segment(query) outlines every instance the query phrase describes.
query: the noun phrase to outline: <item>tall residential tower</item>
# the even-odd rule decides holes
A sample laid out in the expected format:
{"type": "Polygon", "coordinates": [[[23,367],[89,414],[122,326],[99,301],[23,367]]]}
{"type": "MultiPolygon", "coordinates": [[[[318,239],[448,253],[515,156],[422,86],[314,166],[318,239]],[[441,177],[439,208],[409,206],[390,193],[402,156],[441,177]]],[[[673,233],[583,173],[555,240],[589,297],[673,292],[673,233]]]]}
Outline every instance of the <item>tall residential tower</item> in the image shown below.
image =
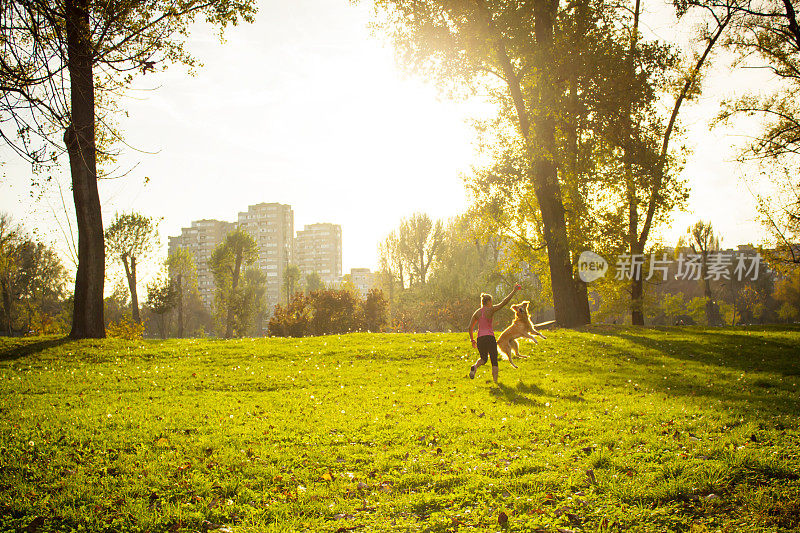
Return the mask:
{"type": "Polygon", "coordinates": [[[182,228],[180,236],[169,236],[168,251],[170,255],[180,248],[188,251],[194,255],[197,272],[197,281],[198,289],[204,305],[209,307],[213,305],[215,288],[213,276],[209,266],[209,261],[214,250],[224,239],[227,234],[234,229],[235,224],[228,222],[210,219],[192,221],[190,228],[182,228]]]}
{"type": "Polygon", "coordinates": [[[305,225],[303,231],[298,231],[295,241],[295,251],[294,262],[303,274],[307,274],[317,272],[324,283],[331,285],[339,282],[342,275],[342,230],[340,225],[327,223],[316,223],[318,224],[305,225]]]}
{"type": "Polygon", "coordinates": [[[293,211],[290,205],[275,203],[261,203],[247,207],[248,211],[238,213],[238,227],[252,236],[255,240],[259,250],[257,262],[253,266],[263,271],[267,277],[267,288],[268,308],[271,312],[272,307],[281,300],[281,289],[283,277],[286,266],[292,262],[294,223],[293,211]]]}

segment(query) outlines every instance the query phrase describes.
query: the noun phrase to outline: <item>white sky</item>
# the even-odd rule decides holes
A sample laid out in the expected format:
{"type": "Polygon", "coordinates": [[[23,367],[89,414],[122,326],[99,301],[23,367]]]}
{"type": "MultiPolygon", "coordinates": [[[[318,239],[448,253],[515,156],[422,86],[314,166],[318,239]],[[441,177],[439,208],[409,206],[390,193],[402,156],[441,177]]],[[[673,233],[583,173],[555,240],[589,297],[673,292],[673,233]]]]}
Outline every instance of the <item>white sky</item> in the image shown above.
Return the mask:
{"type": "MultiPolygon", "coordinates": [[[[343,226],[344,272],[353,267],[377,267],[377,243],[406,216],[421,210],[438,219],[464,212],[469,202],[460,175],[477,161],[472,131],[465,121],[475,107],[441,100],[435,87],[400,73],[390,43],[369,34],[369,5],[353,6],[346,0],[261,0],[256,23],[229,29],[224,45],[204,31],[195,32],[187,48],[205,65],[191,78],[182,67],[172,66],[166,73],[144,76],[137,89],[122,105],[130,114],[120,122],[129,145],[151,154],[127,149],[119,164],[124,169],[135,167],[126,178],[101,183],[104,221],[109,222],[115,212],[135,210],[164,219],[160,226],[163,244],[194,219],[215,218],[232,221],[252,203],[284,202],[293,206],[296,230],[315,222],[334,222],[343,226]]],[[[740,179],[732,145],[741,141],[742,127],[708,130],[707,124],[718,110],[720,100],[763,87],[764,74],[751,70],[729,75],[722,61],[699,103],[685,106],[681,115],[688,136],[673,141],[692,150],[684,173],[689,179],[691,194],[687,213],[676,213],[673,224],[663,232],[665,241],[673,244],[688,226],[700,218],[711,221],[727,246],[762,240],[763,230],[754,220],[754,201],[740,179]]],[[[37,229],[43,238],[63,243],[52,210],[63,213],[56,188],[39,201],[31,198],[30,169],[2,148],[0,211],[9,212],[29,230],[37,229]]],[[[644,31],[671,39],[675,26],[663,4],[644,1],[647,14],[644,31]]],[[[71,201],[66,168],[60,177],[68,205],[71,201]]]]}

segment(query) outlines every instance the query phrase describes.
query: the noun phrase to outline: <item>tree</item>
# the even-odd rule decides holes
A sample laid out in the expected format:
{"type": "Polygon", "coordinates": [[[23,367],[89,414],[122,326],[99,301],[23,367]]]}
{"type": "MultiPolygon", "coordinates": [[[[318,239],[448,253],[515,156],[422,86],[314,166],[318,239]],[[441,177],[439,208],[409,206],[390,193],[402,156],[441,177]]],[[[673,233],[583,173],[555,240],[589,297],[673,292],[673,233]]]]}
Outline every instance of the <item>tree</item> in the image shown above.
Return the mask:
{"type": "Polygon", "coordinates": [[[14,226],[10,215],[0,212],[0,304],[2,304],[2,325],[7,335],[12,334],[13,322],[13,316],[14,288],[20,268],[18,258],[15,252],[19,238],[19,229],[14,226]]]}
{"type": "Polygon", "coordinates": [[[305,275],[305,291],[308,293],[318,290],[324,289],[324,284],[320,276],[317,272],[312,272],[305,275]]]}
{"type": "Polygon", "coordinates": [[[132,318],[137,324],[141,322],[138,300],[137,287],[137,263],[151,253],[158,244],[158,238],[157,222],[151,217],[147,217],[139,213],[132,212],[128,213],[117,214],[105,233],[105,244],[110,256],[119,258],[123,265],[131,297],[132,318]]]}
{"type": "Polygon", "coordinates": [[[187,0],[178,3],[165,0],[47,0],[19,2],[4,0],[0,2],[0,106],[0,137],[39,171],[43,165],[55,164],[65,152],[69,160],[78,234],[78,266],[75,283],[72,338],[104,337],[103,300],[105,273],[105,249],[100,201],[97,187],[98,162],[111,161],[110,141],[119,137],[113,127],[116,96],[124,92],[138,74],[145,74],[177,61],[193,66],[194,60],[182,46],[191,24],[200,16],[221,29],[240,20],[252,21],[255,9],[253,0],[187,0]]]}
{"type": "Polygon", "coordinates": [[[283,276],[283,292],[285,293],[287,305],[288,305],[297,288],[299,282],[301,278],[301,273],[298,267],[295,265],[290,264],[285,268],[283,276]]]}
{"type": "Polygon", "coordinates": [[[33,323],[41,325],[53,324],[56,316],[61,314],[67,280],[67,273],[56,251],[51,247],[28,237],[21,228],[14,226],[10,216],[0,213],[0,325],[7,335],[15,330],[29,332],[33,323]]]}
{"type": "Polygon", "coordinates": [[[32,322],[43,324],[50,321],[47,317],[51,317],[61,314],[61,303],[66,296],[65,289],[68,279],[67,273],[56,251],[43,243],[34,241],[28,238],[18,246],[17,251],[21,268],[18,276],[19,292],[19,297],[26,311],[24,330],[30,332],[32,322]]]}
{"type": "Polygon", "coordinates": [[[699,220],[695,225],[687,229],[687,233],[689,236],[689,245],[695,254],[701,255],[701,272],[700,276],[703,284],[707,324],[711,326],[715,326],[722,325],[722,319],[719,310],[719,306],[715,300],[711,289],[710,278],[708,275],[708,257],[710,253],[715,252],[719,250],[719,239],[715,234],[711,224],[699,220]]]}
{"type": "Polygon", "coordinates": [[[376,5],[386,13],[398,48],[417,66],[431,70],[450,85],[480,87],[493,96],[501,107],[512,110],[515,119],[513,127],[525,161],[525,179],[530,181],[538,203],[543,240],[546,246],[556,317],[561,326],[571,327],[589,323],[588,307],[580,304],[571,261],[562,187],[557,174],[556,115],[558,94],[554,47],[554,31],[559,0],[514,1],[474,0],[465,2],[435,1],[406,2],[399,0],[376,0],[376,5]]]}
{"type": "Polygon", "coordinates": [[[115,283],[111,294],[104,299],[104,318],[106,322],[105,327],[112,323],[120,323],[126,315],[130,314],[128,298],[128,290],[125,282],[118,278],[115,283]]]}
{"type": "Polygon", "coordinates": [[[178,300],[177,285],[166,275],[162,274],[147,285],[147,297],[145,305],[151,313],[156,314],[159,332],[162,339],[166,338],[168,334],[167,315],[175,306],[178,300]]]}
{"type": "Polygon", "coordinates": [[[780,305],[779,315],[783,320],[795,322],[800,321],[800,268],[796,267],[790,271],[788,275],[776,283],[774,297],[780,305]]]}
{"type": "Polygon", "coordinates": [[[178,328],[177,333],[178,338],[184,338],[184,293],[193,294],[197,292],[197,272],[194,255],[181,247],[168,256],[165,262],[169,273],[170,278],[174,280],[176,292],[176,303],[178,328]]]}
{"type": "MultiPolygon", "coordinates": [[[[763,119],[763,125],[739,154],[739,160],[752,168],[754,160],[762,166],[763,179],[771,185],[778,185],[777,190],[767,195],[756,195],[759,216],[778,246],[775,259],[792,264],[800,264],[800,249],[796,244],[800,234],[800,182],[797,178],[800,161],[800,104],[796,96],[800,90],[800,25],[798,19],[796,2],[784,1],[747,1],[735,6],[739,20],[725,45],[740,56],[736,66],[759,67],[767,68],[777,81],[772,92],[760,90],[758,95],[746,95],[732,101],[724,102],[717,123],[726,123],[743,116],[757,116],[763,119]]],[[[713,4],[720,0],[706,0],[713,4]]]]}
{"type": "MultiPolygon", "coordinates": [[[[623,145],[626,155],[628,230],[629,250],[632,256],[642,254],[648,241],[651,230],[658,220],[658,216],[671,208],[669,184],[675,182],[670,173],[670,143],[683,103],[699,95],[702,72],[713,49],[734,18],[734,0],[726,0],[717,4],[693,4],[703,7],[712,21],[703,26],[701,38],[706,44],[676,84],[677,88],[670,114],[661,127],[655,130],[655,138],[659,140],[660,148],[653,157],[648,157],[645,164],[638,163],[644,180],[637,184],[632,172],[634,163],[631,157],[638,151],[636,134],[641,134],[642,128],[636,128],[636,119],[627,115],[623,121],[624,140],[623,145]]],[[[642,300],[644,279],[640,276],[631,279],[631,319],[633,325],[644,325],[644,318],[642,300]]],[[[636,59],[638,45],[638,27],[640,0],[636,0],[633,30],[631,34],[631,75],[635,76],[637,68],[636,59]]],[[[684,14],[692,2],[677,3],[679,17],[684,14]]]]}
{"type": "MultiPolygon", "coordinates": [[[[209,264],[217,288],[216,303],[219,315],[224,320],[224,338],[231,338],[236,321],[236,314],[242,312],[241,304],[243,299],[240,288],[240,279],[243,267],[250,265],[257,259],[258,249],[255,240],[247,233],[239,228],[227,234],[223,242],[213,251],[209,264]]],[[[239,323],[244,322],[240,316],[239,323]]]]}
{"type": "MultiPolygon", "coordinates": [[[[667,75],[674,68],[675,59],[666,46],[658,43],[642,43],[632,52],[630,32],[625,26],[631,18],[625,13],[628,6],[594,1],[574,0],[558,10],[554,32],[552,69],[557,89],[551,115],[556,124],[556,150],[553,155],[561,182],[570,257],[574,265],[583,251],[590,250],[612,256],[624,251],[628,218],[620,206],[630,201],[644,174],[633,163],[646,168],[656,159],[657,143],[650,130],[657,131],[656,110],[667,75]],[[636,128],[626,125],[636,119],[636,128]],[[638,69],[632,67],[634,55],[638,69]]],[[[523,145],[495,127],[491,129],[496,139],[494,144],[495,160],[489,168],[479,169],[469,183],[476,195],[476,206],[492,232],[503,237],[507,253],[531,266],[540,280],[551,286],[542,216],[534,184],[524,178],[531,173],[523,145]]],[[[587,285],[574,274],[576,315],[589,319],[589,297],[587,285]]],[[[666,189],[659,197],[664,212],[674,205],[675,194],[666,189]]],[[[505,123],[513,108],[508,105],[501,115],[505,123]]],[[[630,24],[635,28],[638,24],[637,11],[630,24]]],[[[546,298],[552,298],[551,291],[545,290],[546,298]]]]}
{"type": "Polygon", "coordinates": [[[423,213],[415,213],[411,217],[402,220],[398,232],[398,250],[405,264],[409,265],[411,283],[415,282],[424,285],[426,281],[431,266],[441,250],[443,238],[443,227],[440,219],[434,223],[428,215],[423,213]]]}
{"type": "Polygon", "coordinates": [[[388,303],[383,293],[380,289],[371,289],[368,293],[364,302],[364,306],[365,324],[368,331],[375,332],[381,332],[388,322],[388,303]]]}
{"type": "Polygon", "coordinates": [[[401,291],[405,290],[405,275],[407,271],[402,253],[400,251],[400,243],[395,231],[392,231],[379,246],[379,255],[381,266],[381,272],[384,273],[388,284],[390,302],[393,300],[394,288],[395,283],[399,283],[401,291]]]}

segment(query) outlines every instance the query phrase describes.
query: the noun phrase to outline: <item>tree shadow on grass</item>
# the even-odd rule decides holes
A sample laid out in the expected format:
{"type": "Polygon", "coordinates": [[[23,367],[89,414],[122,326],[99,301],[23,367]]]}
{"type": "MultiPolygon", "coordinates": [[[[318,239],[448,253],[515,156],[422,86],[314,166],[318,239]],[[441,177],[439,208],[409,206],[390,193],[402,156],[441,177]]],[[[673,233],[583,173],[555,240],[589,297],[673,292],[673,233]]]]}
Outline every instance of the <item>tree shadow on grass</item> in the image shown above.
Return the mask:
{"type": "MultiPolygon", "coordinates": [[[[686,361],[692,360],[697,362],[746,371],[758,371],[775,372],[788,376],[800,376],[800,363],[793,355],[797,350],[797,345],[790,340],[786,341],[758,336],[759,332],[771,330],[763,327],[726,328],[658,327],[635,329],[629,327],[610,330],[599,328],[590,331],[596,334],[611,337],[616,337],[638,345],[649,351],[651,356],[656,354],[686,361]],[[666,334],[659,338],[651,338],[652,333],[666,334]]],[[[792,327],[785,331],[793,331],[792,327]]]]}
{"type": "Polygon", "coordinates": [[[45,340],[29,343],[20,344],[6,348],[0,348],[0,361],[7,361],[14,360],[52,348],[59,347],[73,340],[68,337],[45,340]]]}

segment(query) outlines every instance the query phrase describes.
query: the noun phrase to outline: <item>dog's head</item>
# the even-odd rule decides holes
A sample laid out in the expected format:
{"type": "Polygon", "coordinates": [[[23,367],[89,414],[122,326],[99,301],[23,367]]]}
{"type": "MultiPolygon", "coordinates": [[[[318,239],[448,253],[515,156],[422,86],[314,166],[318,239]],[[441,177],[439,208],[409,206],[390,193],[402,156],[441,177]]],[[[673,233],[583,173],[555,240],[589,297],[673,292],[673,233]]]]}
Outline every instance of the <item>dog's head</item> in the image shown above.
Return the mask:
{"type": "Polygon", "coordinates": [[[529,301],[523,301],[523,302],[511,306],[512,310],[514,311],[517,318],[523,319],[527,319],[528,315],[528,309],[529,301]]]}

